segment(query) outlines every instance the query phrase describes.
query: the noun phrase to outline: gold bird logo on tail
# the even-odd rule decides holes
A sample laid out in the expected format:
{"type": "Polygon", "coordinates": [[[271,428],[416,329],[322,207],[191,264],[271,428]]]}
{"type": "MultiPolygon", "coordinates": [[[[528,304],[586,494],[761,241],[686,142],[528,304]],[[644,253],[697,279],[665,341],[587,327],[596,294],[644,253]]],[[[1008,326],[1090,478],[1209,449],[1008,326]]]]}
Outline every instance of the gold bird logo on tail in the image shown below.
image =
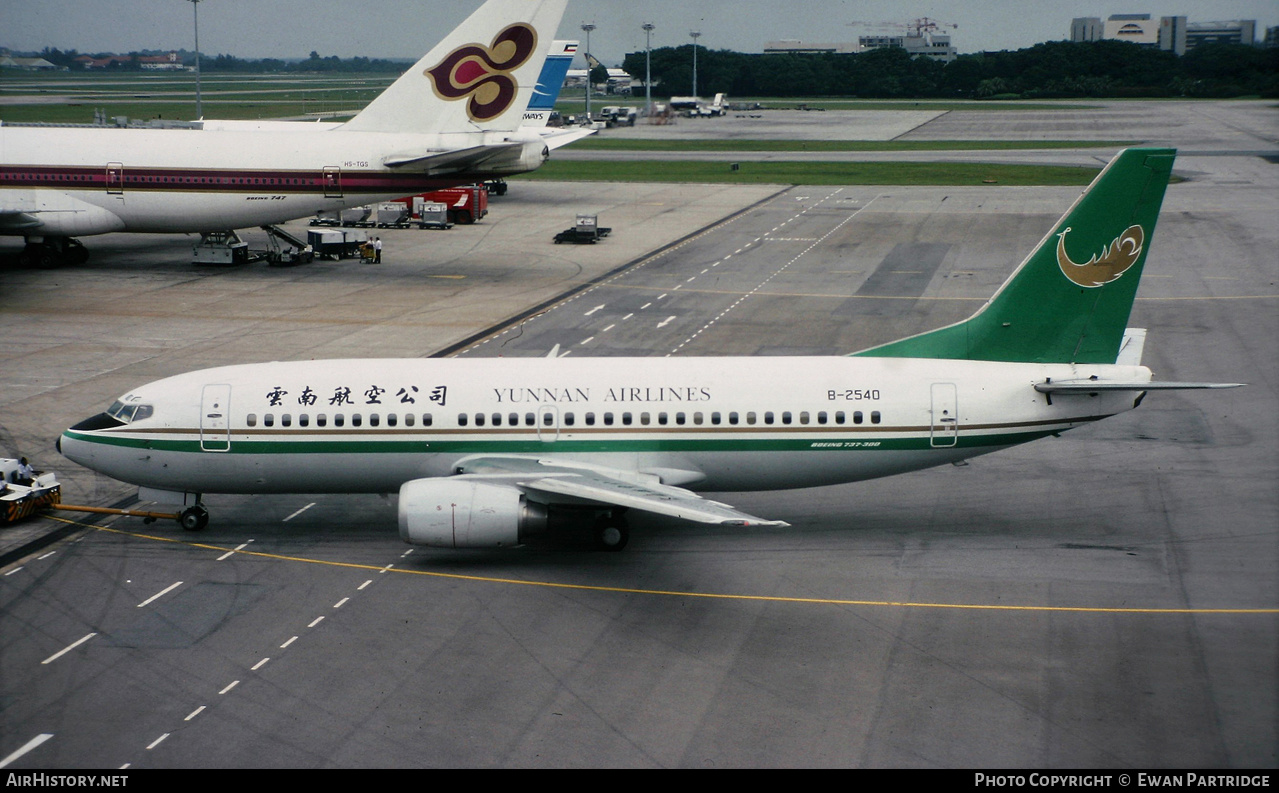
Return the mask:
{"type": "Polygon", "coordinates": [[[1058,234],[1057,261],[1062,272],[1070,281],[1082,287],[1091,288],[1101,286],[1116,280],[1138,261],[1143,250],[1145,233],[1141,226],[1134,224],[1102,249],[1100,256],[1095,255],[1086,262],[1078,263],[1072,261],[1066,251],[1064,240],[1071,227],[1067,227],[1058,234]]]}

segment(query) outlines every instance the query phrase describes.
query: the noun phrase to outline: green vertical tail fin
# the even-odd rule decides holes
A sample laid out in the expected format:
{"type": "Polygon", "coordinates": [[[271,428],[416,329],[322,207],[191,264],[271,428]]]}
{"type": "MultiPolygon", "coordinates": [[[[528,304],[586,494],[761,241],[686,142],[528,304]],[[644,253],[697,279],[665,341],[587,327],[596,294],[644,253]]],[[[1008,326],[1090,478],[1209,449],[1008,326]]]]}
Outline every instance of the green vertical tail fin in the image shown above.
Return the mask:
{"type": "Polygon", "coordinates": [[[966,321],[855,353],[859,356],[929,358],[1058,363],[1114,363],[1118,354],[1175,156],[1174,149],[1134,148],[1119,152],[996,293],[978,312],[966,321]]]}

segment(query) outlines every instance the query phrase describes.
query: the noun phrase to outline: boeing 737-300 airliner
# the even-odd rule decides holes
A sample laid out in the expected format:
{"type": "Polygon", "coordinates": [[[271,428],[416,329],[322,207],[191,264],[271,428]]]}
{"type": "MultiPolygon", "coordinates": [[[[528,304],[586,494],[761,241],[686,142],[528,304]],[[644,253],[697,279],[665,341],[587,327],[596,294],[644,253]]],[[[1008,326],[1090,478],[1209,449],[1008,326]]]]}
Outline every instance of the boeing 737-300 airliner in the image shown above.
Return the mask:
{"type": "Polygon", "coordinates": [[[1176,152],[1136,147],[1119,153],[988,302],[963,322],[843,357],[757,357],[336,360],[241,364],[177,375],[134,388],[102,413],[63,432],[59,451],[86,467],[139,486],[142,499],[185,506],[182,525],[197,530],[209,520],[201,493],[398,492],[399,533],[409,543],[451,548],[513,546],[569,510],[594,512],[601,547],[617,549],[627,543],[626,509],[724,525],[782,525],[700,497],[695,491],[770,490],[850,482],[959,461],[1086,425],[1138,406],[1149,390],[1224,387],[1234,384],[1158,383],[1140,362],[1145,331],[1125,329],[1176,152]]]}

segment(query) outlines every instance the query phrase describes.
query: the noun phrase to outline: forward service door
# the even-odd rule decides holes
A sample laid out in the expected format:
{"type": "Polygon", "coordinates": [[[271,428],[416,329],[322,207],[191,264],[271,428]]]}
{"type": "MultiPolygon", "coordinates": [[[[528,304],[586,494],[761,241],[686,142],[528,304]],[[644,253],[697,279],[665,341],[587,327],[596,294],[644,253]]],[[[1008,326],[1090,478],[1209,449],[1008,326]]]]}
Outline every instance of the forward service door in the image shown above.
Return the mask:
{"type": "Polygon", "coordinates": [[[226,452],[230,449],[229,426],[229,405],[232,386],[225,384],[211,384],[204,387],[202,393],[200,428],[200,447],[202,451],[213,452],[226,452]]]}

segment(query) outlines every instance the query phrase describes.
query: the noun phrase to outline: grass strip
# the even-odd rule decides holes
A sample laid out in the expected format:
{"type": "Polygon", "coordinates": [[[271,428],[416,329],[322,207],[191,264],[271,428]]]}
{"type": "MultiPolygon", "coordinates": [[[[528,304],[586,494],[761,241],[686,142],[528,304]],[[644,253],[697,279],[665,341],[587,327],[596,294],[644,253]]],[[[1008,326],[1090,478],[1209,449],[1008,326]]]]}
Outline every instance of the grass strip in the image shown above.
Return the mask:
{"type": "Polygon", "coordinates": [[[699,161],[638,161],[628,162],[585,160],[559,161],[551,160],[536,171],[514,178],[556,181],[731,183],[740,184],[851,185],[857,184],[896,185],[976,186],[993,184],[1015,186],[1083,186],[1089,184],[1100,169],[1085,167],[988,164],[972,163],[755,162],[743,162],[733,171],[730,163],[699,161]]]}
{"type": "Polygon", "coordinates": [[[1136,144],[1132,141],[1030,140],[999,141],[995,140],[903,140],[881,141],[805,140],[757,140],[714,138],[684,139],[626,138],[603,137],[596,135],[572,143],[573,150],[626,151],[732,151],[753,152],[757,151],[874,152],[919,151],[963,151],[1092,148],[1119,148],[1136,144]]]}

